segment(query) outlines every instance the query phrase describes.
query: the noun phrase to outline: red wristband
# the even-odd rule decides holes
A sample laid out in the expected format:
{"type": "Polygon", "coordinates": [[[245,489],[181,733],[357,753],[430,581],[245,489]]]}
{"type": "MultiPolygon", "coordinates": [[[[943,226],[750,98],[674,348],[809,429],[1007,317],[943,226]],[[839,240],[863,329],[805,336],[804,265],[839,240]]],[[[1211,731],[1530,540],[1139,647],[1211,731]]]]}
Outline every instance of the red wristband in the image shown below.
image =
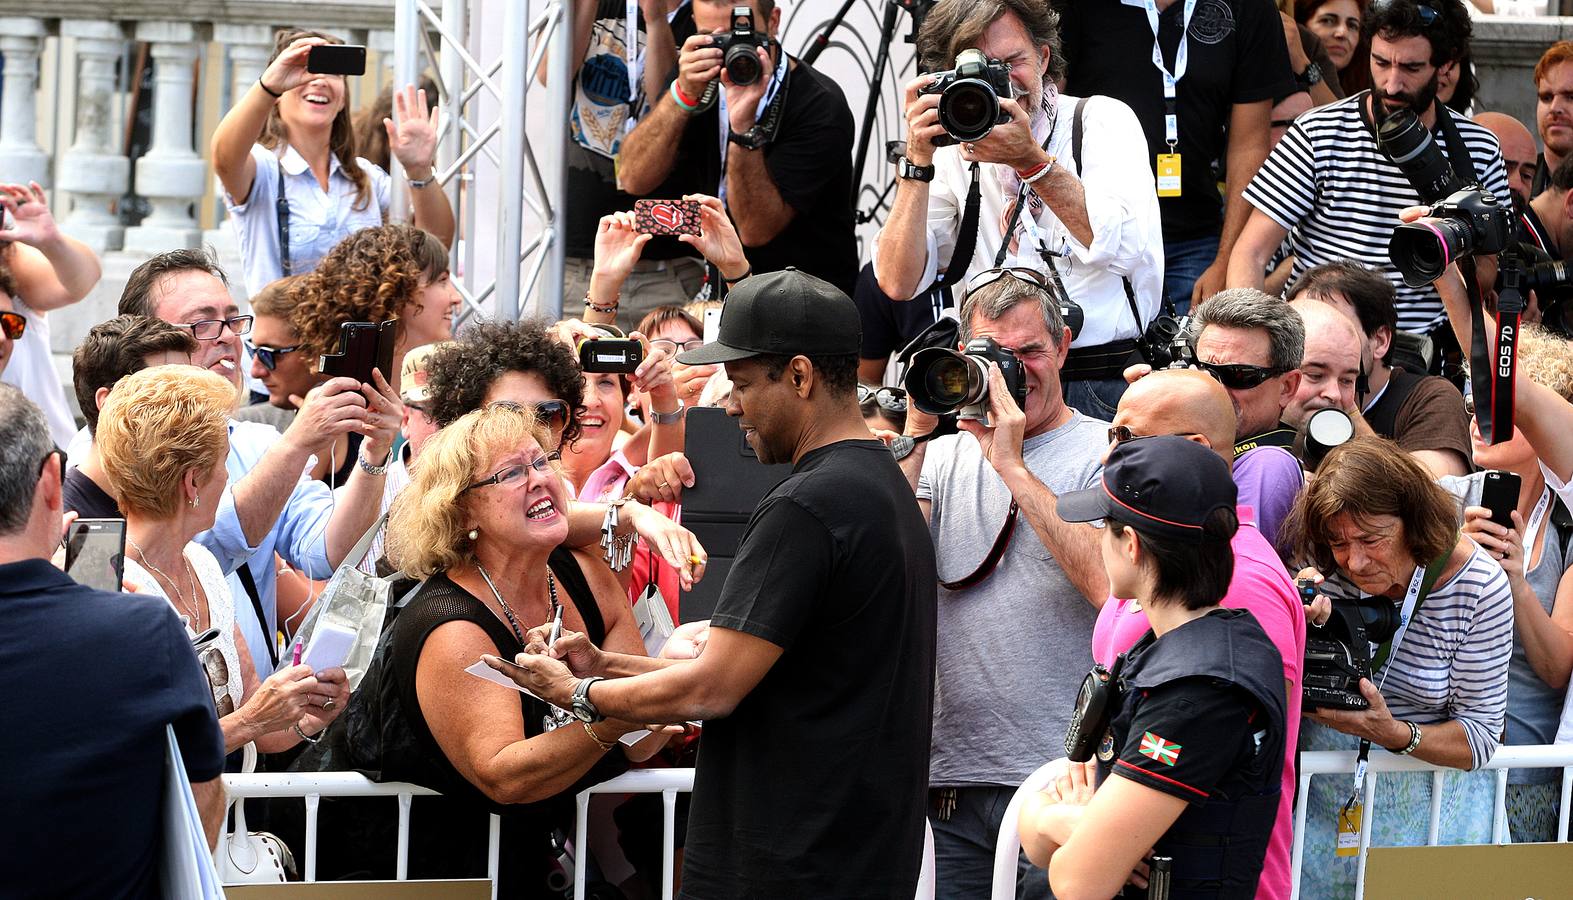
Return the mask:
{"type": "Polygon", "coordinates": [[[1048,162],[1043,162],[1025,171],[1017,170],[1016,173],[1021,180],[1025,181],[1039,174],[1051,164],[1048,162]]]}
{"type": "Polygon", "coordinates": [[[699,101],[691,98],[683,91],[675,80],[673,83],[673,90],[676,98],[684,105],[691,108],[699,106],[699,101]]]}

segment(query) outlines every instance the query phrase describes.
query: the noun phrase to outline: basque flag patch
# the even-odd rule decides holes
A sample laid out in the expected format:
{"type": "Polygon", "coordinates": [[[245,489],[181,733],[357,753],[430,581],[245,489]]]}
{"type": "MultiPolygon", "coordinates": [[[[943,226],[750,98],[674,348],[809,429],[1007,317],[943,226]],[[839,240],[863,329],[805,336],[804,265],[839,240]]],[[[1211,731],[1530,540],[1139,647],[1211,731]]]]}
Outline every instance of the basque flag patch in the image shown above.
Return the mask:
{"type": "Polygon", "coordinates": [[[1177,762],[1182,749],[1181,745],[1167,741],[1151,732],[1144,732],[1139,747],[1139,753],[1168,766],[1174,766],[1177,762]]]}

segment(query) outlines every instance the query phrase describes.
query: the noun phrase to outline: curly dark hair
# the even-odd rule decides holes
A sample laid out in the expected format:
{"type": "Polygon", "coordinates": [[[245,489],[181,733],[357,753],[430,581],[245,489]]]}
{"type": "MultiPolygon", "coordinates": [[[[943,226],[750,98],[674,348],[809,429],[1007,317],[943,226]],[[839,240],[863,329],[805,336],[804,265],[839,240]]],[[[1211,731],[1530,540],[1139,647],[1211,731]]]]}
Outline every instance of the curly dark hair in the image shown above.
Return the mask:
{"type": "Polygon", "coordinates": [[[1386,40],[1417,36],[1425,38],[1432,46],[1431,65],[1439,67],[1449,61],[1462,59],[1468,55],[1472,33],[1471,19],[1461,0],[1388,0],[1368,5],[1362,25],[1362,40],[1368,47],[1373,37],[1380,36],[1386,40]],[[1428,23],[1420,10],[1423,6],[1434,12],[1436,21],[1428,23]]]}
{"type": "Polygon", "coordinates": [[[975,45],[993,22],[1009,11],[1022,22],[1035,47],[1049,47],[1051,53],[1047,74],[1050,80],[1059,80],[1066,75],[1066,67],[1059,30],[1060,14],[1043,0],[938,0],[926,15],[916,38],[917,53],[924,72],[948,70],[953,67],[956,55],[962,50],[975,45]]]}
{"type": "MultiPolygon", "coordinates": [[[[336,114],[331,126],[329,144],[330,150],[339,160],[344,174],[355,186],[357,196],[352,207],[357,210],[366,209],[374,199],[370,178],[357,162],[357,138],[348,107],[348,98],[346,89],[345,105],[336,114]]],[[[287,130],[275,102],[271,109],[257,141],[270,150],[276,151],[288,142],[287,130]]],[[[345,44],[342,38],[319,31],[296,29],[286,29],[276,32],[274,49],[267,62],[268,66],[297,39],[316,36],[332,44],[345,44]]]]}
{"type": "Polygon", "coordinates": [[[314,361],[322,354],[336,351],[340,325],[346,322],[382,322],[405,314],[405,307],[412,304],[411,315],[422,309],[416,298],[422,280],[432,283],[448,271],[447,252],[440,240],[426,231],[410,225],[392,224],[359,230],[336,244],[314,271],[289,287],[290,295],[286,302],[293,307],[290,318],[307,358],[314,361]]]}
{"type": "Polygon", "coordinates": [[[581,370],[571,350],[551,337],[543,321],[524,320],[517,322],[480,322],[465,328],[454,342],[433,353],[427,364],[431,419],[442,429],[470,412],[482,408],[487,391],[503,375],[510,372],[535,373],[541,377],[552,394],[566,403],[571,413],[561,439],[564,446],[579,438],[584,384],[581,370]]]}

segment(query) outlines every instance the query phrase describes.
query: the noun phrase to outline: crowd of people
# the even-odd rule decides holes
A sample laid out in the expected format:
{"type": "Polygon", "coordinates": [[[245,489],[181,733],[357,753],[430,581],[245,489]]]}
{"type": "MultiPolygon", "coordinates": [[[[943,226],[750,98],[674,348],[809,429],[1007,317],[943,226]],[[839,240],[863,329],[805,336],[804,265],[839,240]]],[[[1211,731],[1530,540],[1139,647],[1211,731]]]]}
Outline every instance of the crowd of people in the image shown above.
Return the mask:
{"type": "MultiPolygon", "coordinates": [[[[1517,333],[1474,321],[1512,313],[1519,265],[1573,255],[1573,42],[1550,46],[1534,71],[1536,130],[1477,104],[1465,0],[1148,0],[1144,3],[952,0],[923,4],[890,211],[863,261],[852,229],[854,118],[837,83],[782,47],[774,0],[575,2],[563,319],[463,322],[449,259],[456,223],[435,172],[436,92],[404,85],[353,117],[344,76],[309,72],[311,48],[340,40],[316,31],[281,31],[272,58],[214,132],[210,154],[243,261],[232,274],[201,248],[155,254],[131,272],[114,315],[86,332],[64,390],[52,369],[48,312],[83,299],[102,276],[93,252],[59,230],[38,184],[0,186],[0,647],[0,678],[15,685],[0,746],[4,896],[153,896],[165,726],[172,726],[211,847],[226,820],[223,772],[348,772],[432,788],[410,817],[410,878],[487,876],[487,812],[500,815],[499,895],[554,896],[581,855],[604,897],[648,898],[662,892],[662,804],[650,797],[598,799],[588,846],[573,845],[577,792],[632,768],[695,766],[694,794],[677,809],[680,894],[687,897],[912,897],[928,830],[939,898],[989,897],[1002,829],[1020,833],[1018,897],[1103,898],[1161,883],[1166,897],[1290,897],[1295,843],[1304,845],[1300,897],[1352,896],[1362,774],[1312,777],[1297,836],[1298,751],[1383,748],[1445,770],[1376,774],[1369,844],[1489,841],[1495,781],[1481,769],[1502,746],[1573,742],[1573,287],[1555,266],[1537,268],[1517,333]],[[1500,204],[1508,238],[1416,278],[1389,248],[1394,229],[1436,206],[1387,135],[1412,121],[1456,179],[1500,204]],[[382,585],[389,605],[336,666],[301,659],[349,583],[382,585]],[[84,520],[118,520],[124,541],[115,592],[73,582],[62,546],[84,520]],[[715,408],[735,419],[761,478],[709,485],[722,463],[692,426],[715,408]],[[746,520],[715,530],[686,501],[693,490],[760,499],[746,520]],[[903,378],[917,348],[951,350],[954,378],[903,378]],[[984,127],[961,135],[966,75],[996,99],[984,127]],[[346,375],[347,322],[371,327],[376,364],[346,375]],[[686,211],[695,227],[659,234],[635,203],[654,198],[686,211]],[[1048,763],[1051,778],[1004,821],[1019,786],[1048,763]],[[1517,378],[1474,369],[1500,349],[1517,378]],[[702,609],[691,602],[706,577],[725,581],[702,609]],[[396,211],[389,159],[411,183],[396,211]],[[602,366],[606,346],[634,361],[602,366]]],[[[398,819],[390,804],[323,801],[317,878],[390,878],[398,819]]],[[[1513,842],[1554,841],[1562,795],[1553,769],[1510,773],[1506,820],[1513,842]]],[[[277,800],[248,810],[280,846],[304,853],[299,807],[277,800]]]]}

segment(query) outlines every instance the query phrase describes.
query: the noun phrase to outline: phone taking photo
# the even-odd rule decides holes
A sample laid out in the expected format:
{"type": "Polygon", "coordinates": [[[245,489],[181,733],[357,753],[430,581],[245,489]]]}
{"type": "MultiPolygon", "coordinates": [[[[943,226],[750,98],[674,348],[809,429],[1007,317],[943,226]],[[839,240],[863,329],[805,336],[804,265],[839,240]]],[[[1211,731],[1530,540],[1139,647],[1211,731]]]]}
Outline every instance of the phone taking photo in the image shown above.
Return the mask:
{"type": "Polygon", "coordinates": [[[309,73],[354,76],[364,75],[366,67],[366,47],[362,45],[336,44],[321,44],[312,46],[308,52],[306,68],[309,73]]]}
{"type": "Polygon", "coordinates": [[[339,349],[337,353],[323,354],[319,357],[319,371],[323,376],[334,377],[343,376],[353,378],[363,384],[373,384],[372,369],[380,370],[388,383],[393,384],[392,366],[397,334],[397,318],[380,323],[350,322],[341,323],[339,349]]]}
{"type": "Polygon", "coordinates": [[[1489,470],[1484,473],[1480,505],[1491,512],[1490,521],[1508,529],[1515,527],[1510,514],[1517,508],[1521,489],[1522,478],[1516,473],[1497,470],[1489,470]]]}
{"type": "Polygon", "coordinates": [[[71,525],[66,538],[65,570],[67,575],[82,585],[93,589],[119,593],[123,590],[124,557],[126,536],[124,519],[77,519],[71,525]]]}
{"type": "Polygon", "coordinates": [[[698,237],[702,235],[699,201],[688,200],[636,200],[634,208],[637,232],[655,235],[668,235],[687,234],[698,237]]]}

